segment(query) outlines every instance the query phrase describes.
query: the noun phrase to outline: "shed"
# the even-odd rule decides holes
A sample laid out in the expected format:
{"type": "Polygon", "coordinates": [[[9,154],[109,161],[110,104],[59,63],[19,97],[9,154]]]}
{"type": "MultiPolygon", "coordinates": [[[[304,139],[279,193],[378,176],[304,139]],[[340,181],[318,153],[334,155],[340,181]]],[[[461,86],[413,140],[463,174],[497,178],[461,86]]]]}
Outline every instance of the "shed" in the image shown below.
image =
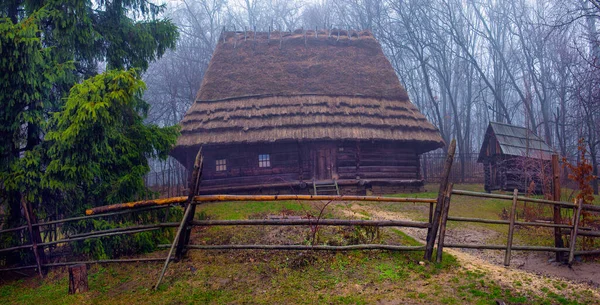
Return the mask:
{"type": "Polygon", "coordinates": [[[379,44],[370,32],[333,31],[283,33],[225,32],[220,39],[210,63],[195,101],[181,122],[181,134],[172,155],[188,168],[192,168],[193,158],[202,144],[205,162],[201,187],[202,193],[324,193],[329,186],[329,191],[345,194],[384,193],[417,191],[424,187],[420,172],[420,154],[442,147],[444,143],[437,128],[428,121],[411,102],[379,44]]]}
{"type": "Polygon", "coordinates": [[[552,179],[551,174],[551,162],[553,151],[540,137],[527,128],[496,122],[490,122],[477,160],[484,165],[485,183],[485,190],[489,192],[495,190],[502,190],[511,191],[515,188],[522,192],[529,190],[532,181],[536,186],[532,191],[539,193],[550,187],[552,179]]]}

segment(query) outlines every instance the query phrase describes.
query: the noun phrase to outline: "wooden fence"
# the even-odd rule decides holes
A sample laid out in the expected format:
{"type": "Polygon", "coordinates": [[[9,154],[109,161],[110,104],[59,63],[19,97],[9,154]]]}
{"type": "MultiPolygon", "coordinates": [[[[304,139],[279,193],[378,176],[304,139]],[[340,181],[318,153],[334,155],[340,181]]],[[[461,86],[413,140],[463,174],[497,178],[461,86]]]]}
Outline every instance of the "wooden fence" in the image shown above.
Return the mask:
{"type": "Polygon", "coordinates": [[[577,251],[576,245],[578,236],[600,237],[600,231],[589,228],[584,228],[580,226],[582,211],[593,212],[600,212],[600,206],[586,204],[580,199],[577,204],[566,202],[546,200],[519,196],[518,191],[515,189],[512,196],[508,195],[492,194],[458,190],[452,190],[452,185],[447,190],[442,211],[437,251],[437,262],[441,261],[444,247],[452,248],[473,249],[505,250],[504,265],[509,266],[511,257],[511,250],[555,252],[568,254],[567,265],[572,265],[575,255],[595,255],[600,254],[600,249],[581,251],[577,251]],[[499,224],[508,225],[507,240],[505,245],[459,244],[453,243],[445,243],[445,238],[447,221],[467,222],[476,223],[499,224]],[[492,198],[513,201],[508,220],[502,220],[460,217],[454,216],[448,216],[452,195],[469,196],[480,198],[492,198]],[[568,247],[557,245],[553,247],[513,245],[514,230],[516,226],[543,227],[553,228],[561,231],[565,230],[569,234],[568,247]],[[524,222],[516,220],[516,209],[518,201],[550,205],[554,208],[567,209],[573,209],[571,224],[557,223],[524,222]]]}
{"type": "Polygon", "coordinates": [[[155,287],[159,286],[170,262],[181,259],[188,250],[227,250],[248,249],[279,250],[316,250],[339,251],[375,249],[401,251],[424,251],[424,259],[432,261],[434,246],[437,239],[437,260],[441,263],[443,247],[505,250],[505,264],[510,265],[511,250],[534,251],[545,251],[569,254],[567,263],[572,264],[575,255],[600,254],[600,250],[577,251],[577,236],[600,237],[600,232],[579,226],[582,211],[600,212],[600,207],[580,203],[576,204],[565,202],[545,200],[518,196],[516,191],[512,196],[455,190],[449,180],[453,162],[455,145],[454,140],[450,146],[444,163],[443,176],[441,180],[437,198],[408,198],[365,196],[322,196],[300,195],[198,195],[202,172],[202,153],[198,153],[188,188],[188,196],[184,196],[111,205],[89,209],[84,216],[34,224],[26,213],[27,225],[0,231],[0,234],[22,231],[27,231],[30,237],[28,243],[8,248],[0,249],[0,253],[30,249],[35,254],[36,264],[0,269],[0,271],[12,271],[26,269],[37,269],[41,277],[45,268],[87,263],[165,262],[155,287]],[[338,226],[407,227],[427,230],[426,245],[416,246],[374,244],[362,244],[343,246],[315,245],[263,245],[259,244],[239,245],[202,245],[190,244],[191,229],[196,226],[259,226],[338,226]],[[325,219],[318,218],[298,219],[212,220],[194,220],[196,205],[207,202],[228,201],[279,201],[281,200],[314,201],[357,201],[407,203],[417,202],[429,204],[429,217],[426,222],[399,220],[371,220],[325,219]],[[159,230],[164,228],[177,228],[173,242],[167,246],[169,249],[168,256],[160,258],[121,259],[50,263],[44,259],[45,247],[94,238],[159,230]],[[110,217],[122,214],[168,208],[181,204],[185,207],[183,216],[179,222],[168,222],[140,225],[130,227],[83,233],[53,241],[42,241],[37,237],[34,228],[100,217],[110,217]],[[501,224],[508,225],[508,237],[505,245],[478,245],[445,243],[447,221],[501,224]],[[468,218],[448,215],[453,195],[512,200],[512,206],[508,220],[468,218]],[[513,234],[516,226],[534,226],[554,228],[558,230],[568,230],[569,237],[569,247],[555,245],[555,247],[523,246],[513,246],[513,234]],[[518,201],[548,204],[558,208],[573,209],[573,218],[571,224],[526,222],[517,221],[515,210],[518,201]]]}

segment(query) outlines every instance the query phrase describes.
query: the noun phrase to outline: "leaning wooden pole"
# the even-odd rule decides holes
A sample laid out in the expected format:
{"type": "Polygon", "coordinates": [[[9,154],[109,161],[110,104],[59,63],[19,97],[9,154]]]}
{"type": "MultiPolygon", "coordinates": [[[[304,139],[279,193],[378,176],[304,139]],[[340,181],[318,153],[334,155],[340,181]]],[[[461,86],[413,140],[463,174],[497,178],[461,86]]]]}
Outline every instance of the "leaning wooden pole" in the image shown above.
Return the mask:
{"type": "Polygon", "coordinates": [[[439,232],[437,253],[436,258],[437,263],[442,263],[443,249],[446,232],[448,216],[452,193],[453,185],[454,184],[450,183],[446,191],[444,199],[444,205],[441,216],[441,220],[439,232]]]}
{"type": "Polygon", "coordinates": [[[572,266],[574,259],[575,252],[576,246],[576,241],[579,228],[579,226],[583,201],[582,199],[579,199],[577,208],[574,212],[573,223],[573,229],[571,230],[570,243],[568,261],[568,266],[572,266]]]}
{"type": "Polygon", "coordinates": [[[444,201],[444,195],[447,188],[451,169],[453,163],[456,146],[456,141],[453,139],[450,144],[446,160],[443,174],[438,193],[436,206],[431,224],[431,226],[428,231],[426,242],[426,250],[424,255],[424,259],[431,261],[433,254],[433,250],[439,225],[440,220],[440,216],[444,201]]]}
{"type": "Polygon", "coordinates": [[[183,256],[190,239],[192,226],[191,222],[194,218],[196,205],[194,203],[194,197],[199,194],[199,189],[201,181],[203,165],[202,146],[198,152],[195,162],[191,180],[190,181],[190,190],[186,205],[190,207],[190,212],[187,219],[185,221],[186,226],[183,231],[177,246],[176,251],[176,260],[180,260],[183,256]]]}
{"type": "MultiPolygon", "coordinates": [[[[39,252],[38,241],[41,241],[40,237],[34,234],[34,229],[32,225],[32,215],[30,214],[30,210],[24,198],[22,198],[21,202],[22,204],[23,212],[25,216],[27,223],[28,230],[32,246],[32,248],[36,262],[37,267],[40,278],[43,278],[43,272],[42,267],[45,262],[42,261],[42,258],[39,252]]],[[[37,232],[39,234],[39,229],[37,232]]]]}
{"type": "Polygon", "coordinates": [[[191,214],[192,210],[195,205],[193,199],[197,191],[199,184],[199,174],[201,166],[202,160],[202,146],[199,150],[195,160],[193,173],[192,174],[189,185],[189,193],[188,200],[186,204],[185,211],[180,224],[177,231],[161,272],[157,281],[156,285],[154,286],[154,290],[157,290],[163,278],[169,264],[171,260],[173,253],[181,240],[182,233],[189,225],[190,220],[193,219],[193,214],[191,214]]]}

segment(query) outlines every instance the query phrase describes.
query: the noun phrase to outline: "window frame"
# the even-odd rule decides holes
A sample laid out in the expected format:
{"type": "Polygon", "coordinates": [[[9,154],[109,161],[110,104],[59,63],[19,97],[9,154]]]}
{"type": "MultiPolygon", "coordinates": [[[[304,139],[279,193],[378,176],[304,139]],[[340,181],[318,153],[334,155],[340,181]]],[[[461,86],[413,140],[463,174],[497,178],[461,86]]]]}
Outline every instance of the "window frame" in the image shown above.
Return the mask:
{"type": "Polygon", "coordinates": [[[227,159],[225,158],[221,159],[215,159],[215,172],[219,173],[228,171],[227,170],[227,159]]]}
{"type": "Polygon", "coordinates": [[[258,154],[258,167],[261,168],[271,168],[271,163],[270,154],[268,153],[264,153],[262,154],[258,154]]]}

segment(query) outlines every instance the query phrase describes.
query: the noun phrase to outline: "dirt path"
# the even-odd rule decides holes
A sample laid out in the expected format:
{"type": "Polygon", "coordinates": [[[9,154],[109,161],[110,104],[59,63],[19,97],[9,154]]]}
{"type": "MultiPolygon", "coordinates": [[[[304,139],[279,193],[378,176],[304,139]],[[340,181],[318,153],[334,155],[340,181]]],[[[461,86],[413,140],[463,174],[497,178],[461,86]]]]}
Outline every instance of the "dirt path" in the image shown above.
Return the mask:
{"type": "MultiPolygon", "coordinates": [[[[548,254],[516,252],[512,259],[510,268],[502,266],[505,251],[466,249],[462,250],[452,249],[444,249],[444,251],[456,257],[462,267],[468,270],[485,272],[496,281],[512,287],[517,290],[528,291],[547,291],[566,296],[575,292],[589,293],[600,300],[600,264],[590,263],[577,263],[572,268],[554,263],[548,262],[548,254]]],[[[483,228],[473,228],[466,227],[447,230],[446,241],[450,243],[482,243],[497,236],[497,232],[483,228]]],[[[369,216],[373,219],[384,219],[411,220],[404,213],[385,211],[369,205],[351,205],[350,210],[344,209],[340,210],[348,217],[369,216]]],[[[399,228],[408,235],[424,243],[426,236],[426,230],[414,228],[399,228]]]]}

